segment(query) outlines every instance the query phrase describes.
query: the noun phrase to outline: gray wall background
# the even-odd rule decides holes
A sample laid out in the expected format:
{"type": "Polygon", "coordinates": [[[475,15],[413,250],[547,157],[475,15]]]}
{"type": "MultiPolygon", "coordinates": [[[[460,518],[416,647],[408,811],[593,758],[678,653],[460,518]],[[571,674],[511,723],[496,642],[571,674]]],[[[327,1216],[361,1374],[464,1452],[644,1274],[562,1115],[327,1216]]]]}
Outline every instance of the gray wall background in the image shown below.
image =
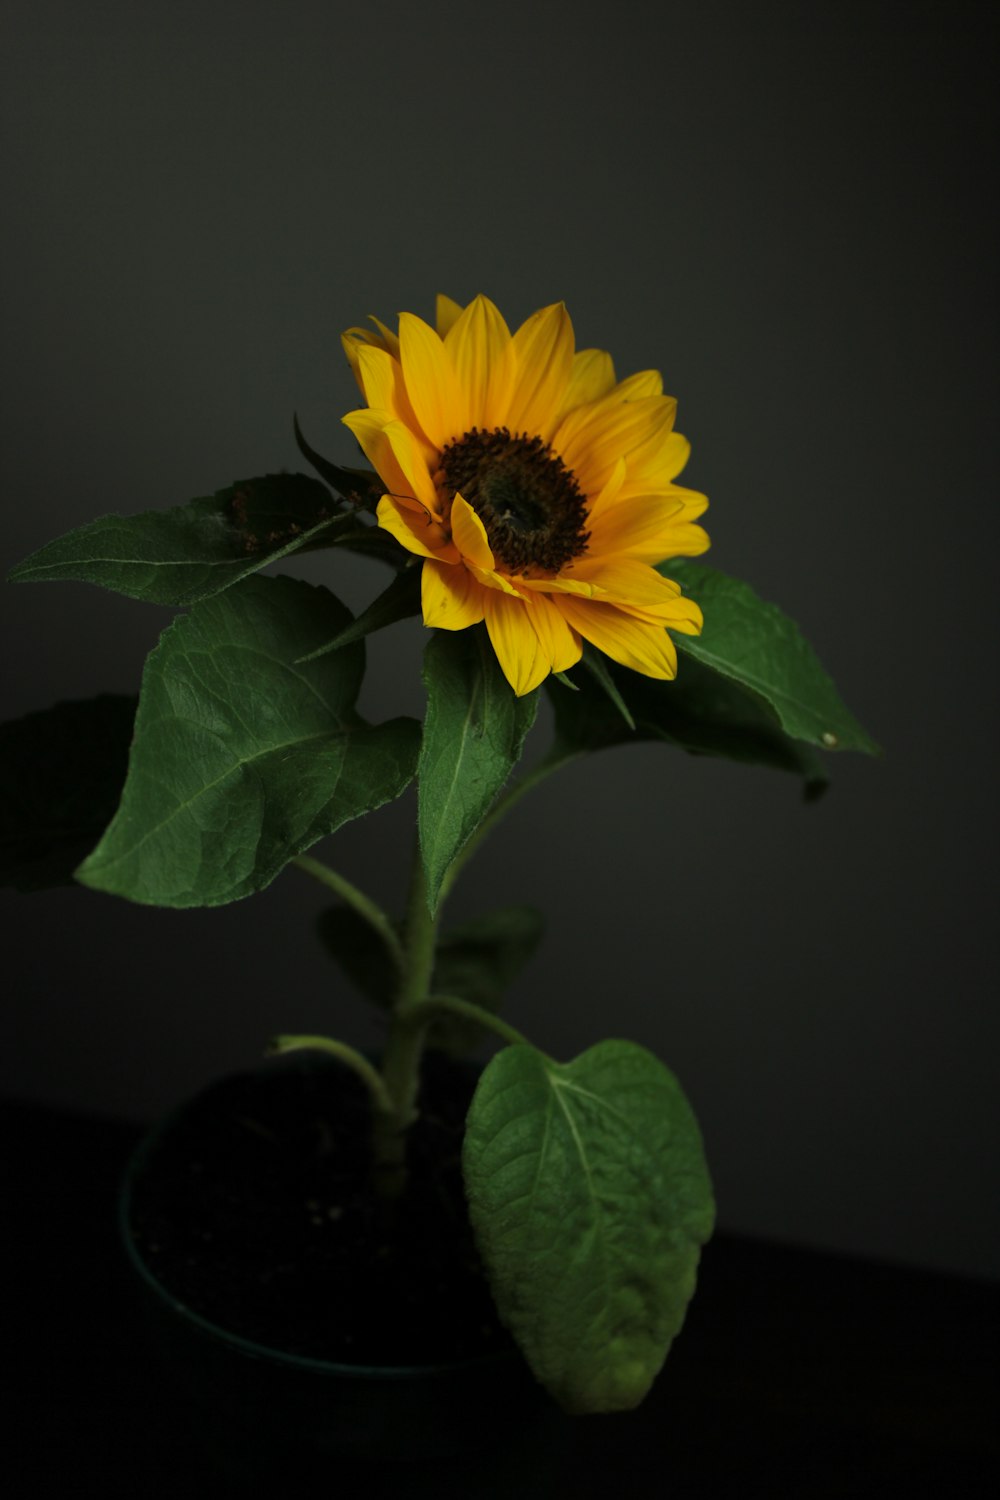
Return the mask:
{"type": "MultiPolygon", "coordinates": [[[[7,0],[4,53],[2,564],[101,512],[167,506],[259,472],[299,464],[289,425],[294,408],[319,447],[351,457],[338,417],[356,401],[337,335],[370,312],[432,311],[434,292],[492,295],[512,322],[565,297],[582,345],[610,348],[620,372],[660,367],[694,448],[687,481],[711,495],[712,563],[747,578],[799,620],[860,717],[887,749],[882,763],[840,757],[827,799],[805,808],[791,779],[640,746],[592,758],[522,805],[467,873],[455,918],[516,898],[547,908],[548,941],[511,996],[510,1019],[561,1057],[612,1033],[645,1042],[679,1073],[703,1122],[725,1228],[978,1274],[996,1272],[995,724],[992,571],[996,553],[994,239],[988,214],[995,56],[984,5],[907,3],[509,5],[497,12],[450,4],[246,6],[7,0]]],[[[7,983],[0,1085],[8,1093],[109,1113],[150,1116],[219,1072],[251,1062],[274,1031],[321,1029],[369,1041],[372,1023],[324,959],[310,929],[323,893],[289,871],[262,897],[214,912],[160,913],[78,890],[2,899],[7,983]]],[[[166,613],[75,585],[3,588],[4,718],[99,691],[133,691],[166,613]]],[[[414,814],[408,800],[317,850],[391,905],[400,900],[414,814]]],[[[373,713],[420,712],[419,625],[384,635],[371,649],[373,713]]],[[[381,581],[372,564],[316,557],[300,569],[360,607],[381,581]]]]}

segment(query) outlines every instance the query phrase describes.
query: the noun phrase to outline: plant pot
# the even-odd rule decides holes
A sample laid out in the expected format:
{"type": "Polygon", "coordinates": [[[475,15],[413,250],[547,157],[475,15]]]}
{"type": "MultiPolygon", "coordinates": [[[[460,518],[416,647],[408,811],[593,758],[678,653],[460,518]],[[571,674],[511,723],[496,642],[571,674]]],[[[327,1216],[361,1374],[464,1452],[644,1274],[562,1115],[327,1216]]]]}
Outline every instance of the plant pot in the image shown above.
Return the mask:
{"type": "Polygon", "coordinates": [[[552,1419],[552,1405],[496,1320],[471,1239],[460,1186],[460,1128],[476,1073],[433,1057],[425,1075],[418,1125],[413,1126],[413,1184],[389,1214],[367,1192],[367,1096],[355,1076],[326,1056],[303,1052],[214,1084],[151,1131],[138,1146],[127,1168],[120,1201],[120,1230],[165,1374],[214,1454],[229,1471],[286,1476],[308,1456],[368,1460],[446,1457],[483,1449],[502,1434],[531,1432],[552,1419]]]}

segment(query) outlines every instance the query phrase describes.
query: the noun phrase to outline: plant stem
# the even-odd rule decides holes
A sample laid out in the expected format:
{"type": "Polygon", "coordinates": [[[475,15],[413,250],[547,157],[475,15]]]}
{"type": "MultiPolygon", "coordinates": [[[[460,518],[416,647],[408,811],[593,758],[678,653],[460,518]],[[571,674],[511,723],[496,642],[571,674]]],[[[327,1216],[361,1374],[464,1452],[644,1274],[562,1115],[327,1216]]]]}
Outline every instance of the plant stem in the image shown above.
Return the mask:
{"type": "Polygon", "coordinates": [[[393,1100],[379,1071],[356,1049],[334,1039],[316,1035],[281,1035],[273,1039],[267,1050],[274,1056],[297,1050],[319,1050],[333,1056],[351,1068],[362,1080],[368,1089],[377,1113],[384,1116],[393,1114],[393,1100]]]}
{"type": "Polygon", "coordinates": [[[426,1026],[441,1016],[453,1015],[478,1024],[493,1031],[509,1044],[528,1044],[526,1037],[498,1016],[473,1003],[448,995],[434,995],[408,1008],[408,1020],[411,1025],[426,1026]]]}
{"type": "Polygon", "coordinates": [[[331,890],[363,917],[382,940],[392,959],[397,972],[402,974],[404,967],[404,951],[392,923],[384,911],[362,891],[333,869],[308,855],[300,855],[291,862],[331,890]]]}
{"type": "Polygon", "coordinates": [[[391,1016],[382,1066],[382,1079],[394,1106],[391,1114],[375,1118],[373,1135],[375,1188],[384,1199],[394,1199],[401,1193],[406,1181],[406,1132],[416,1117],[415,1104],[419,1086],[419,1071],[425,1037],[425,1026],[411,1024],[411,1012],[427,998],[433,971],[437,922],[430,912],[420,849],[416,846],[413,859],[400,982],[391,1016]]]}

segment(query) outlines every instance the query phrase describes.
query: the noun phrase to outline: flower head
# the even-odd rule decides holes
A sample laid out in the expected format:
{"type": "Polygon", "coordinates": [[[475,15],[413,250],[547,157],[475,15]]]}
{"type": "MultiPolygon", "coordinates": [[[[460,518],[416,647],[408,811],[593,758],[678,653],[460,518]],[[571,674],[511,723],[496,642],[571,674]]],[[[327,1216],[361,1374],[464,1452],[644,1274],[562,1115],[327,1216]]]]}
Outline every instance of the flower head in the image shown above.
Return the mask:
{"type": "Polygon", "coordinates": [[[379,524],[422,562],[422,606],[425,625],[456,631],[484,621],[502,670],[518,696],[531,692],[551,671],[565,671],[579,660],[585,640],[617,662],[653,678],[674,678],[678,660],[668,630],[694,634],[702,628],[700,608],[652,565],[671,557],[697,555],[708,547],[708,535],[695,521],[708,505],[705,497],[673,483],[688,458],[689,443],[672,429],[677,402],[663,394],[660,374],[647,370],[616,383],[611,357],[599,350],[576,351],[572,324],[562,303],[540,309],[512,335],[494,303],[479,295],[466,308],[439,296],[436,330],[412,313],[400,314],[398,336],[375,319],[375,331],[352,327],[342,339],[367,405],[343,417],[386,488],[377,510],[379,524]]]}

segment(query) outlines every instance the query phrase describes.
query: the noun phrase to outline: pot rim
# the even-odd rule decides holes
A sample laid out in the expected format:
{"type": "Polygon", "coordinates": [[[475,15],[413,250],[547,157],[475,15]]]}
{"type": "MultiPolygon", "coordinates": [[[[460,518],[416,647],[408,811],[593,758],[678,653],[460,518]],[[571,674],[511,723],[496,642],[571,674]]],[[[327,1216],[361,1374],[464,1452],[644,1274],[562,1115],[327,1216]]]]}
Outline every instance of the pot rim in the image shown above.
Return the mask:
{"type": "MultiPolygon", "coordinates": [[[[377,1365],[355,1364],[292,1353],[272,1345],[260,1344],[211,1321],[169,1292],[140,1254],[131,1231],[131,1214],[135,1184],[150,1154],[158,1142],[184,1113],[193,1099],[182,1103],[148,1128],[130,1154],[121,1181],[118,1198],[118,1231],[130,1265],[161,1304],[193,1326],[202,1334],[251,1358],[315,1373],[374,1380],[387,1380],[455,1374],[501,1364],[517,1358],[517,1349],[498,1350],[456,1361],[414,1365],[377,1365]]],[[[315,1067],[315,1059],[308,1060],[315,1067]]]]}

